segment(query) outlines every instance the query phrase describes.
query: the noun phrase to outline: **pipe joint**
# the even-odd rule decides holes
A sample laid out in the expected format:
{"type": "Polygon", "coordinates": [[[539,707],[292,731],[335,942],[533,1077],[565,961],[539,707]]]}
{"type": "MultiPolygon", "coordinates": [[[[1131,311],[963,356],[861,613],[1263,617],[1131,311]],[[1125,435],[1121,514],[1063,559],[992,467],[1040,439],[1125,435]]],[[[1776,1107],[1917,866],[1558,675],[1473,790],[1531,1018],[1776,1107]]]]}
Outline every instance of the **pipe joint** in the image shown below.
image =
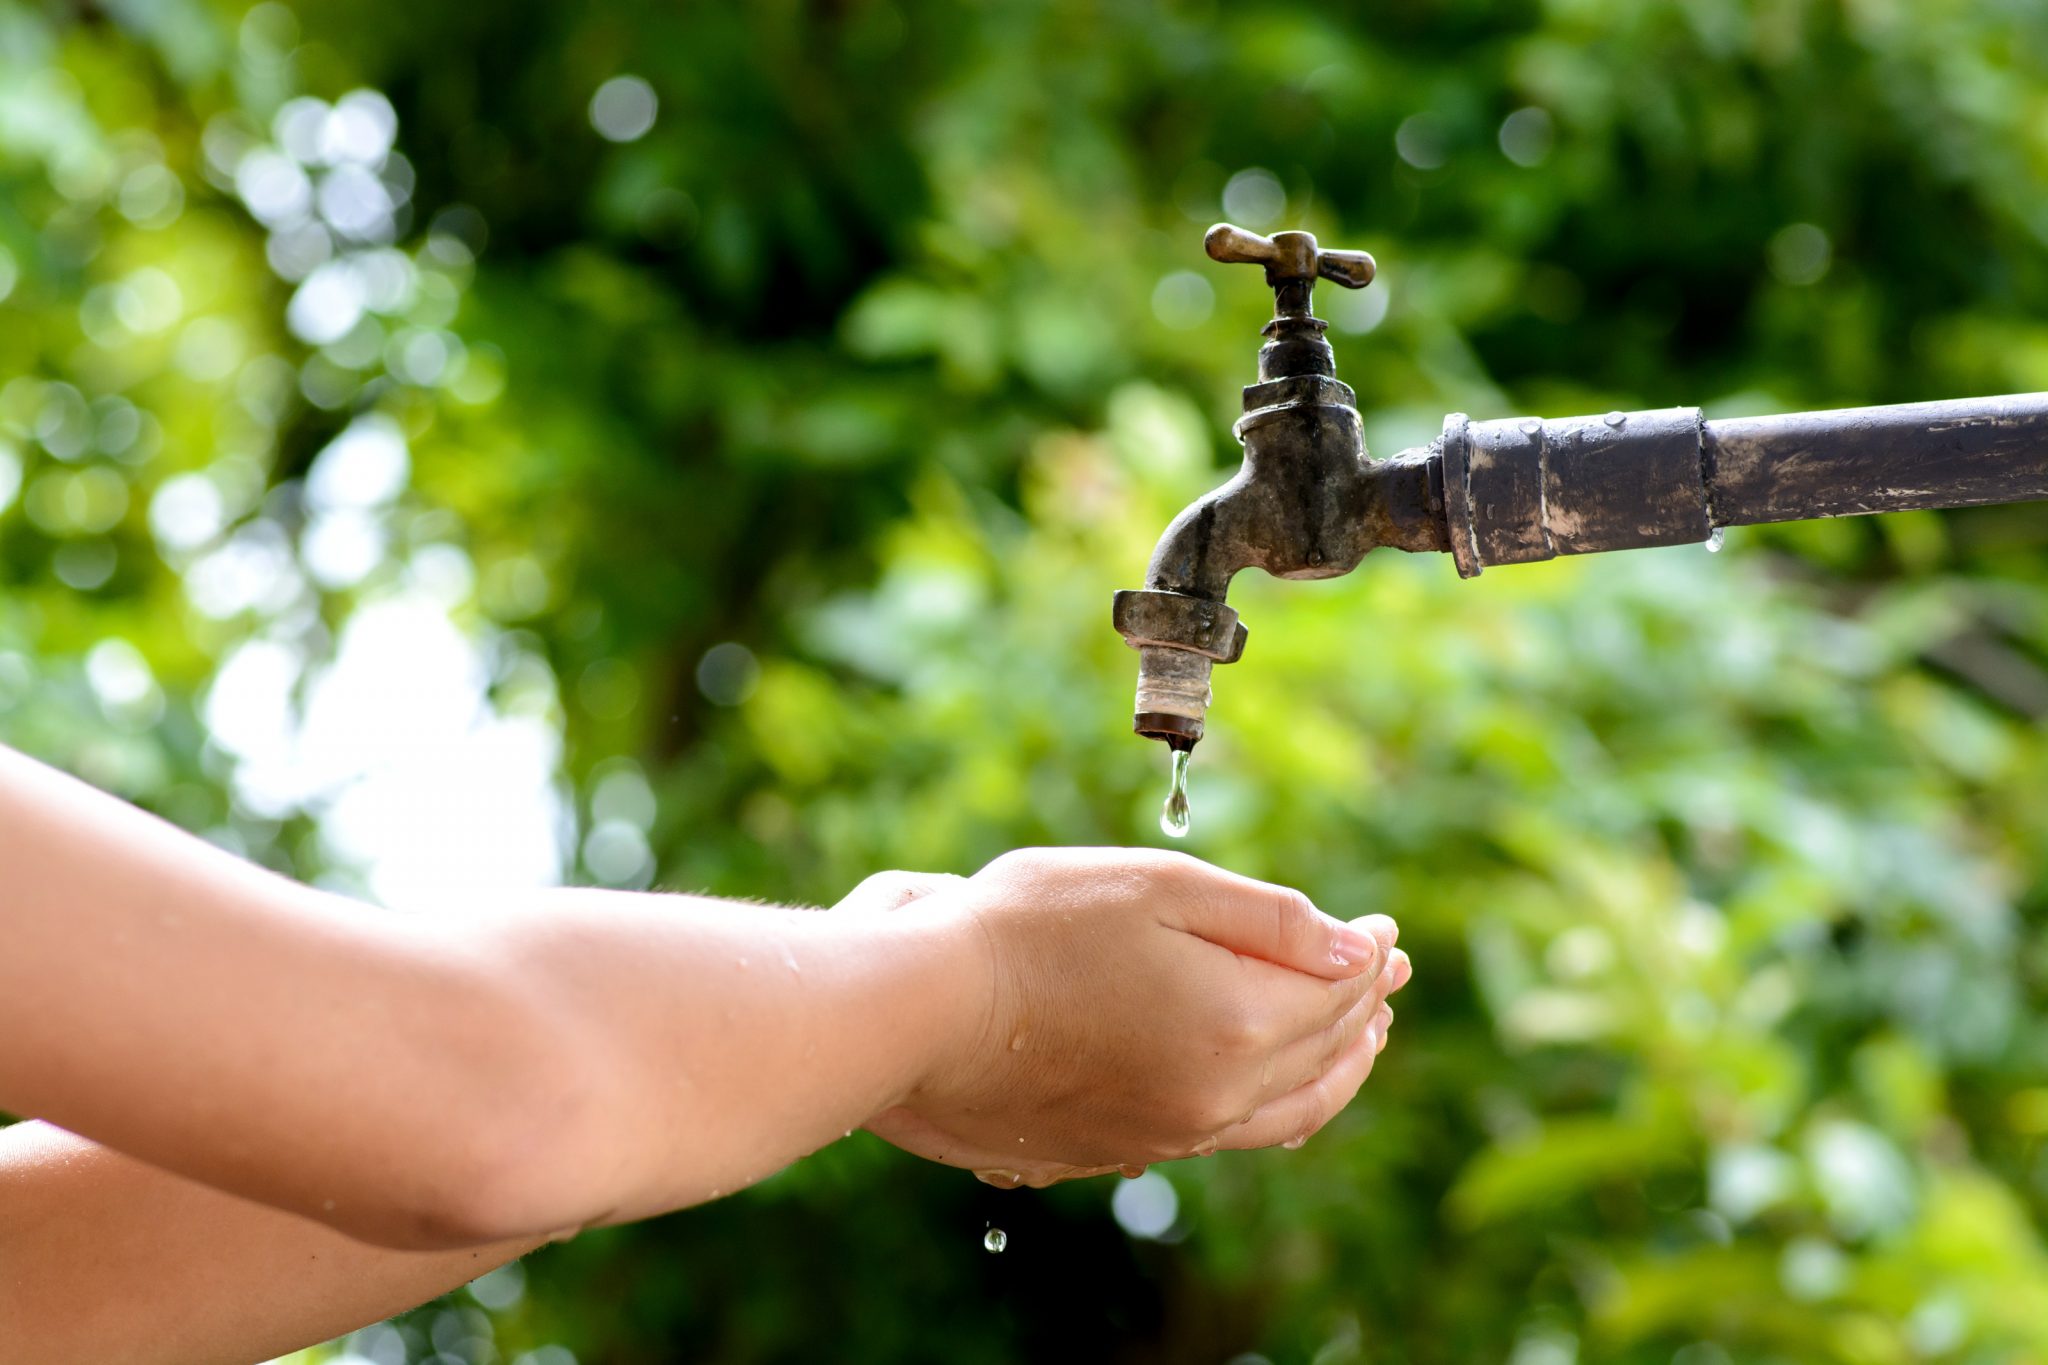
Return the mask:
{"type": "Polygon", "coordinates": [[[1673,408],[1548,420],[1525,417],[1474,423],[1462,413],[1449,415],[1438,445],[1449,547],[1461,576],[1471,578],[1494,565],[1543,561],[1557,556],[1707,541],[1713,529],[1703,464],[1702,417],[1698,408],[1673,408]]]}

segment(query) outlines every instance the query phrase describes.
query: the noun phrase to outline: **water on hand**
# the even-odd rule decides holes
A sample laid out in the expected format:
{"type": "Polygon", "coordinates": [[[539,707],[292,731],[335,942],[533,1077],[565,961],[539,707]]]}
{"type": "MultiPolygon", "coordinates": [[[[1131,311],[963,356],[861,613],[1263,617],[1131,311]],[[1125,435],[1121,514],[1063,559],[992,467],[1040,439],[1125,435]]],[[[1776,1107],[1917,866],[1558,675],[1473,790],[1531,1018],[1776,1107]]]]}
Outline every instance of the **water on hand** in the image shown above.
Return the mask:
{"type": "Polygon", "coordinates": [[[1007,1234],[1003,1229],[991,1227],[984,1234],[983,1245],[990,1254],[1000,1254],[1006,1249],[1008,1240],[1007,1234]]]}
{"type": "Polygon", "coordinates": [[[1160,823],[1162,832],[1171,838],[1185,838],[1192,824],[1187,790],[1187,776],[1192,749],[1176,749],[1171,752],[1172,765],[1170,790],[1162,811],[1160,823]]]}

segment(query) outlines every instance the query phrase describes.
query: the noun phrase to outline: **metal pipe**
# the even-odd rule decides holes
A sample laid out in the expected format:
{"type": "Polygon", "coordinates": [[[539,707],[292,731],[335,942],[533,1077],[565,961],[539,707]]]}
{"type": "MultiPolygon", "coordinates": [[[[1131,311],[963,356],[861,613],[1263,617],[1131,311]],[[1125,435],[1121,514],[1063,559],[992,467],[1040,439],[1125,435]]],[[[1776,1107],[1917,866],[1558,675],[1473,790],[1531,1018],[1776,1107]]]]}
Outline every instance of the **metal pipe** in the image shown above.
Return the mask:
{"type": "Polygon", "coordinates": [[[1702,448],[1716,525],[1739,525],[1917,509],[1962,507],[2048,498],[2048,392],[1711,421],[1704,424],[1702,448]]]}
{"type": "Polygon", "coordinates": [[[1541,561],[1555,556],[1705,541],[1720,527],[1923,508],[1947,508],[2048,498],[2048,393],[1707,421],[1695,407],[1558,419],[1514,418],[1478,423],[1453,413],[1427,454],[1441,461],[1445,521],[1451,552],[1461,575],[1471,577],[1495,565],[1541,561]]]}
{"type": "Polygon", "coordinates": [[[1154,549],[1144,589],[1116,593],[1113,622],[1140,659],[1133,729],[1182,750],[1203,736],[1213,667],[1240,658],[1248,633],[1225,599],[1233,575],[1252,566],[1284,579],[1326,578],[1347,573],[1374,548],[1450,552],[1462,577],[1491,567],[1568,555],[1708,541],[1721,526],[2048,499],[2048,393],[1709,421],[1694,407],[1547,420],[1529,417],[1480,422],[1452,413],[1435,443],[1376,463],[1367,454],[1352,390],[1336,379],[1334,357],[1310,305],[1316,280],[1363,288],[1375,273],[1371,256],[1323,249],[1305,232],[1260,236],[1220,223],[1204,239],[1217,261],[1261,264],[1276,307],[1236,431],[1245,459],[1235,478],[1182,511],[1154,549]]]}

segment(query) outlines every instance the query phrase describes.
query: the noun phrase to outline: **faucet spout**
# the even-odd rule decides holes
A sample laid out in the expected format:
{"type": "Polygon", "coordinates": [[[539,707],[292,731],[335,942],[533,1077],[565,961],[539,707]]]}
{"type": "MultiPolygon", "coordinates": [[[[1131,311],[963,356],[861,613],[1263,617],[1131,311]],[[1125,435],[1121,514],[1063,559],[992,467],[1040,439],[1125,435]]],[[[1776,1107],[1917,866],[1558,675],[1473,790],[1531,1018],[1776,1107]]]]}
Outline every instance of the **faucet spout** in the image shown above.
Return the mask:
{"type": "Polygon", "coordinates": [[[1368,458],[1354,408],[1348,403],[1312,404],[1240,432],[1246,447],[1245,465],[1230,481],[1189,505],[1169,525],[1154,551],[1143,590],[1116,593],[1113,623],[1141,656],[1134,731],[1177,748],[1190,748],[1203,736],[1212,666],[1240,658],[1248,633],[1226,600],[1230,580],[1243,568],[1258,568],[1283,579],[1317,579],[1347,574],[1374,548],[1389,546],[1409,551],[1447,551],[1439,462],[1420,451],[1377,463],[1368,458]]]}
{"type": "Polygon", "coordinates": [[[1216,260],[1263,262],[1276,293],[1276,315],[1264,328],[1257,383],[1243,389],[1243,414],[1233,429],[1245,452],[1242,467],[1231,480],[1185,508],[1170,524],[1153,552],[1144,589],[1116,594],[1113,622],[1140,657],[1134,730],[1180,749],[1190,748],[1203,736],[1213,665],[1236,661],[1245,646],[1246,631],[1225,600],[1233,575],[1251,566],[1288,580],[1326,578],[1348,573],[1376,546],[1447,550],[1437,464],[1422,458],[1373,463],[1367,453],[1354,392],[1335,378],[1334,356],[1324,334],[1327,324],[1310,313],[1310,292],[1317,277],[1358,288],[1370,280],[1374,267],[1363,253],[1319,251],[1307,233],[1282,233],[1269,240],[1219,224],[1205,241],[1216,260]]]}

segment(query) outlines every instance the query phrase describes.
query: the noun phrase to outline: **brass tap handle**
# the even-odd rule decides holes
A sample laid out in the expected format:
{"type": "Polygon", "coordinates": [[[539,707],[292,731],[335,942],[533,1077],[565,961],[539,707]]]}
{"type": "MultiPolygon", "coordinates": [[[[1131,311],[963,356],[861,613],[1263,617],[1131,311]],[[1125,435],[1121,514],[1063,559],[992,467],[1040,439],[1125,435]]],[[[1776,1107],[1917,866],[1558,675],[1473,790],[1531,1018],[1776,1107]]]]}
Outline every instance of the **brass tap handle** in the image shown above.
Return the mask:
{"type": "MultiPolygon", "coordinates": [[[[1319,277],[1352,289],[1365,287],[1374,277],[1377,265],[1367,252],[1320,250],[1313,234],[1298,231],[1280,232],[1269,238],[1222,222],[1208,230],[1203,243],[1208,255],[1217,262],[1263,264],[1268,285],[1278,289],[1287,284],[1310,284],[1319,277]]],[[[1283,293],[1301,293],[1301,308],[1306,309],[1306,290],[1296,290],[1283,293]]]]}

